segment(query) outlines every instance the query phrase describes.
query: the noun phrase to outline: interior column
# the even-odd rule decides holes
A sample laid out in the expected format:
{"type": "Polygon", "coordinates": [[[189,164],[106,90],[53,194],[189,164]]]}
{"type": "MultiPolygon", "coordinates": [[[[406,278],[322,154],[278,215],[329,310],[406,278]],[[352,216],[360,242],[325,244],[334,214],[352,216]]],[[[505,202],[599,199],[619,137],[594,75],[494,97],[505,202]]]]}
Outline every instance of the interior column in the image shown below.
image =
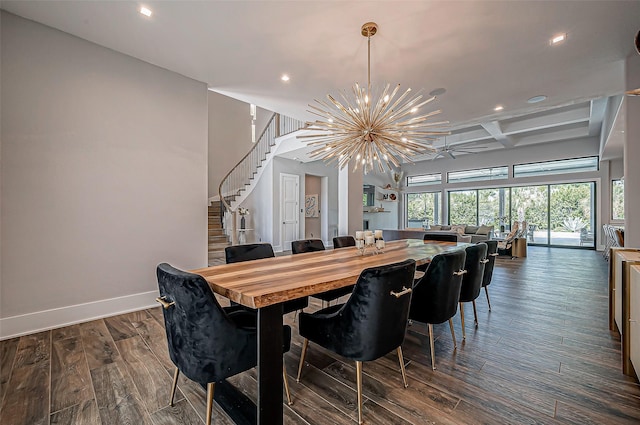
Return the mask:
{"type": "MultiPolygon", "coordinates": [[[[626,105],[624,155],[624,180],[625,192],[624,196],[625,230],[625,247],[640,247],[640,199],[637,195],[637,191],[640,186],[640,168],[638,164],[640,157],[640,113],[640,96],[626,96],[626,105]]],[[[635,52],[627,58],[625,70],[626,90],[640,89],[640,55],[635,52]]]]}

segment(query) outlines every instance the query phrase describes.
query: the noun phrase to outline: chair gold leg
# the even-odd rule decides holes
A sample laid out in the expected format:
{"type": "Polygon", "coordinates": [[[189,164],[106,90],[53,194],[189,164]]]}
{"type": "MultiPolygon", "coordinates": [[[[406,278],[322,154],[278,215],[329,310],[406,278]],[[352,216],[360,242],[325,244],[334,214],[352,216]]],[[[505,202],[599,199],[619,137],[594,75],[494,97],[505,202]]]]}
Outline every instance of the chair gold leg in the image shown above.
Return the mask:
{"type": "Polygon", "coordinates": [[[457,349],[457,343],[456,341],[454,328],[453,324],[452,319],[449,319],[449,324],[452,337],[454,346],[454,349],[457,349]]]}
{"type": "Polygon", "coordinates": [[[432,370],[436,370],[435,363],[435,352],[433,334],[433,326],[432,324],[428,324],[429,337],[430,341],[431,356],[432,370]]]}
{"type": "Polygon", "coordinates": [[[302,369],[303,368],[304,360],[306,353],[309,341],[309,340],[305,338],[302,349],[300,360],[297,377],[295,381],[300,382],[300,378],[302,369]]]}
{"type": "Polygon", "coordinates": [[[474,315],[474,320],[475,326],[477,329],[478,325],[477,313],[475,300],[473,300],[472,303],[474,315]]]}
{"type": "Polygon", "coordinates": [[[400,345],[397,349],[398,359],[399,359],[400,367],[404,385],[404,389],[408,387],[407,379],[406,378],[406,374],[403,356],[402,349],[400,345]]]}
{"type": "Polygon", "coordinates": [[[484,287],[487,300],[488,304],[489,311],[491,311],[491,307],[489,295],[488,291],[488,287],[486,286],[484,287]]]}
{"type": "Polygon", "coordinates": [[[213,402],[214,397],[215,383],[212,382],[207,384],[207,408],[206,421],[206,425],[211,425],[212,416],[213,402]]]}
{"type": "Polygon", "coordinates": [[[288,405],[291,406],[293,403],[291,398],[289,385],[288,381],[288,377],[286,372],[286,368],[284,364],[283,365],[283,381],[285,389],[287,400],[288,405]]]}
{"type": "Polygon", "coordinates": [[[464,318],[464,305],[463,303],[459,303],[460,307],[460,312],[461,322],[463,337],[463,341],[466,340],[466,336],[464,318]]]}
{"type": "Polygon", "coordinates": [[[357,390],[358,412],[358,424],[363,424],[362,415],[362,361],[356,361],[357,379],[357,390]]]}
{"type": "Polygon", "coordinates": [[[174,399],[178,381],[179,376],[179,372],[180,373],[178,368],[176,368],[174,375],[174,376],[170,397],[170,401],[169,405],[172,406],[174,405],[174,399]]]}

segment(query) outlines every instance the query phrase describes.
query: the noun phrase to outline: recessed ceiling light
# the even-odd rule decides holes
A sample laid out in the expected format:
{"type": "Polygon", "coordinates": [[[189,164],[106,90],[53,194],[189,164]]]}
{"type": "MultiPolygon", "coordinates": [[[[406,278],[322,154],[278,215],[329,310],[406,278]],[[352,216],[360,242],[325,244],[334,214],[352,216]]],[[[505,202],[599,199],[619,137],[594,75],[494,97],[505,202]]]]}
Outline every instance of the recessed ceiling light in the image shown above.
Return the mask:
{"type": "Polygon", "coordinates": [[[494,109],[494,111],[500,111],[504,109],[505,108],[501,105],[497,105],[494,109]]]}
{"type": "Polygon", "coordinates": [[[142,14],[148,17],[150,17],[152,15],[152,11],[149,9],[145,7],[141,7],[139,11],[142,14]]]}
{"type": "Polygon", "coordinates": [[[528,99],[527,102],[528,103],[532,104],[541,102],[547,99],[547,96],[543,95],[537,95],[539,96],[535,96],[528,99]]]}
{"type": "Polygon", "coordinates": [[[559,34],[553,37],[550,42],[552,46],[553,45],[554,45],[562,42],[566,40],[567,36],[566,32],[562,34],[559,34]]]}
{"type": "Polygon", "coordinates": [[[290,77],[286,74],[284,74],[281,76],[281,80],[285,82],[286,82],[290,80],[290,77]]]}

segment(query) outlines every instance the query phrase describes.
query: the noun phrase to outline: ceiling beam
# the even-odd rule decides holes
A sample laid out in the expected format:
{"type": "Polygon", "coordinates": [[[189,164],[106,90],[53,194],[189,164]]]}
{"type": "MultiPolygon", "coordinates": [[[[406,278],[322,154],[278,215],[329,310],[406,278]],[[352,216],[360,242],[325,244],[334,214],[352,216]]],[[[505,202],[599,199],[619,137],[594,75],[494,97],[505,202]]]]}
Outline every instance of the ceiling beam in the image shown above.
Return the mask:
{"type": "Polygon", "coordinates": [[[513,148],[515,145],[515,141],[511,137],[504,134],[501,127],[500,123],[497,121],[492,121],[490,122],[481,123],[482,127],[497,141],[505,148],[513,148]]]}
{"type": "Polygon", "coordinates": [[[590,107],[589,132],[589,136],[600,136],[603,121],[608,102],[608,98],[606,97],[596,99],[592,99],[590,107]]]}
{"type": "Polygon", "coordinates": [[[548,128],[583,122],[588,122],[590,118],[591,108],[589,103],[583,103],[576,107],[560,112],[549,111],[549,114],[536,114],[532,117],[525,117],[522,119],[511,120],[502,123],[502,130],[505,135],[510,135],[538,130],[548,129],[548,128]]]}

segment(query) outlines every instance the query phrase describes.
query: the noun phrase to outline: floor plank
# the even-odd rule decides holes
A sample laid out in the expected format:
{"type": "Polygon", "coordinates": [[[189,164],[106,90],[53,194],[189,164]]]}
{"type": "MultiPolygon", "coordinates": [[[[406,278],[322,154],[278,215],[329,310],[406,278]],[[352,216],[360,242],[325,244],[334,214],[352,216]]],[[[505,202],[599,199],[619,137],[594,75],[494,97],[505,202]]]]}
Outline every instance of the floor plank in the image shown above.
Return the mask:
{"type": "Polygon", "coordinates": [[[0,409],[0,422],[15,425],[43,425],[49,423],[50,363],[51,337],[50,332],[42,332],[36,334],[20,337],[10,377],[7,386],[7,391],[0,409]]]}
{"type": "Polygon", "coordinates": [[[151,425],[152,423],[149,416],[130,376],[129,376],[125,366],[121,360],[116,362],[109,363],[91,370],[91,374],[98,408],[102,424],[128,424],[151,425]]]}
{"type": "MultiPolygon", "coordinates": [[[[172,375],[162,366],[153,353],[145,344],[140,336],[137,335],[133,337],[117,341],[116,344],[122,357],[122,359],[138,391],[145,406],[149,412],[154,412],[167,406],[170,398],[171,386],[171,379],[166,379],[172,375]]],[[[175,397],[174,401],[179,401],[183,398],[182,394],[178,392],[175,397]]]]}
{"type": "Polygon", "coordinates": [[[52,414],[50,420],[50,425],[99,425],[102,423],[100,419],[97,406],[95,400],[91,399],[52,414]]]}
{"type": "Polygon", "coordinates": [[[19,338],[13,338],[0,343],[0,408],[1,408],[7,386],[12,370],[19,341],[19,338]]]}
{"type": "Polygon", "coordinates": [[[64,339],[52,342],[51,369],[51,393],[50,412],[56,412],[83,403],[94,398],[90,375],[81,340],[78,336],[64,339]]]}
{"type": "Polygon", "coordinates": [[[120,356],[110,333],[103,320],[97,320],[81,324],[80,328],[81,332],[83,345],[86,355],[90,370],[107,364],[110,364],[120,359],[120,356]]]}

